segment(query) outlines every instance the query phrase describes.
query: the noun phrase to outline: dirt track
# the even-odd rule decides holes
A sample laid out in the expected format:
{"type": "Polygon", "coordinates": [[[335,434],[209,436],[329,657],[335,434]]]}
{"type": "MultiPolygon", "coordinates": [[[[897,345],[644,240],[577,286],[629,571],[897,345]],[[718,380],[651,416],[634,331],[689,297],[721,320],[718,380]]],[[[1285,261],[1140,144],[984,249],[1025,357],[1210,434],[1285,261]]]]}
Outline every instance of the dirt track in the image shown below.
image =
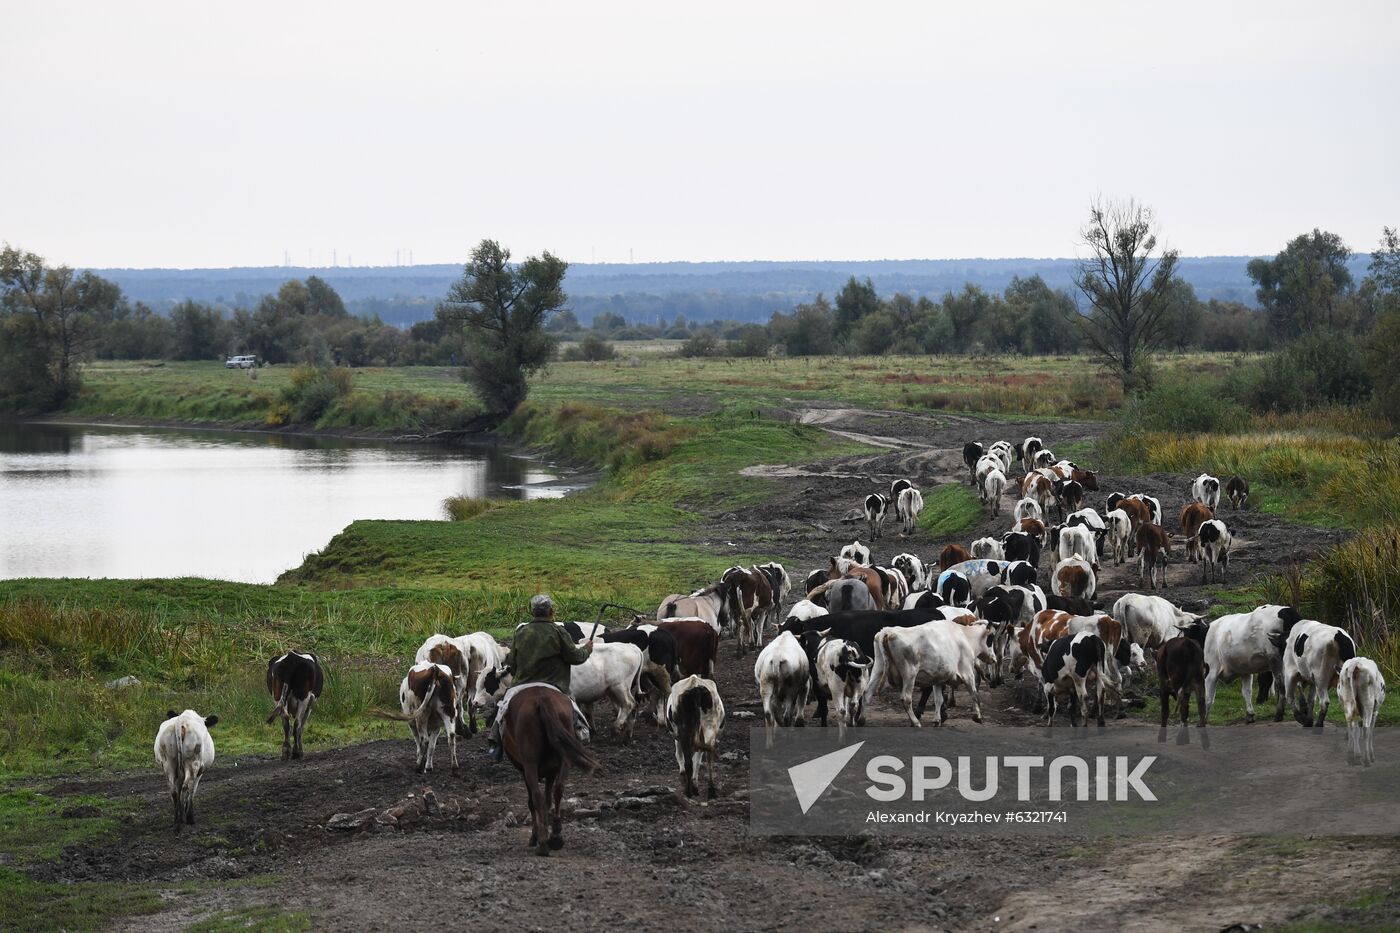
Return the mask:
{"type": "MultiPolygon", "coordinates": [[[[447,773],[445,747],[439,750],[440,771],[426,781],[413,773],[411,743],[406,738],[315,754],[286,765],[270,757],[219,762],[202,783],[195,831],[172,836],[163,781],[153,770],[118,778],[58,784],[53,794],[94,793],[140,801],[115,844],[71,848],[44,876],[58,880],[127,880],[156,884],[169,893],[170,911],[131,923],[132,929],[178,929],[218,909],[263,904],[309,911],[321,928],[411,929],[439,926],[576,930],[631,926],[677,930],[740,929],[1219,929],[1234,923],[1273,923],[1302,918],[1348,919],[1338,902],[1394,880],[1392,842],[1308,840],[1286,849],[1248,840],[1141,841],[1118,845],[1069,838],[1051,841],[981,839],[949,845],[935,839],[767,838],[747,834],[747,728],[756,705],[751,658],[737,663],[724,643],[717,678],[731,716],[724,735],[720,800],[698,804],[677,796],[671,740],[645,722],[631,746],[616,745],[607,726],[594,745],[604,769],[571,784],[572,807],[584,812],[565,820],[566,847],[552,859],[538,859],[525,848],[525,794],[512,768],[486,761],[479,738],[463,744],[461,776],[447,773]],[[324,828],[332,814],[391,808],[430,785],[444,813],[390,828],[343,832],[324,828]],[[236,879],[265,874],[276,876],[269,885],[201,885],[195,893],[174,893],[178,881],[236,879]]],[[[943,417],[886,416],[842,410],[794,415],[848,435],[877,436],[888,452],[817,465],[784,483],[774,500],[741,516],[715,515],[697,545],[718,552],[779,550],[796,579],[856,534],[838,518],[866,494],[902,474],[928,488],[941,481],[966,482],[958,450],[963,440],[1040,434],[1050,445],[1093,438],[1100,424],[993,425],[943,417]]],[[[1225,513],[1226,522],[1243,538],[1233,585],[1326,547],[1336,534],[1284,525],[1270,515],[1225,513]]],[[[1120,488],[1160,495],[1172,526],[1190,477],[1158,475],[1140,478],[1104,477],[1102,494],[1120,488]]],[[[982,704],[991,723],[1016,726],[1030,722],[1003,687],[982,704]]],[[[1196,567],[1177,562],[1169,568],[1172,599],[1200,603],[1196,567]]],[[[875,548],[881,560],[905,549],[931,557],[946,541],[898,540],[890,532],[875,548]]],[[[1108,596],[1137,583],[1123,569],[1107,568],[1100,591],[1108,596]]],[[[894,723],[898,714],[884,703],[870,713],[875,723],[894,723]]],[[[1006,515],[982,523],[972,537],[1010,525],[1006,515]]],[[[965,708],[954,711],[950,728],[973,729],[965,708]]]]}

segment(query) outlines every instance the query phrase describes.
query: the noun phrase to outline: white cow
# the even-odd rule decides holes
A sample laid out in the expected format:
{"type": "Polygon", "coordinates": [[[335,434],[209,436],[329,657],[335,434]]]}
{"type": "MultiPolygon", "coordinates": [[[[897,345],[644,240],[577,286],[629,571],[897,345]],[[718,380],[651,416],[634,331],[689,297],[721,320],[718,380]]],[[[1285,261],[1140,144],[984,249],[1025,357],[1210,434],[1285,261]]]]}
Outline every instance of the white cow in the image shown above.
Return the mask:
{"type": "Polygon", "coordinates": [[[804,622],[811,619],[827,615],[829,610],[806,599],[803,599],[794,604],[786,616],[785,623],[794,620],[804,622]]]}
{"type": "Polygon", "coordinates": [[[772,748],[776,727],[802,726],[810,685],[810,663],[801,645],[791,632],[784,631],[765,647],[757,658],[754,671],[764,715],[766,747],[772,748]]]}
{"type": "Polygon", "coordinates": [[[1019,529],[1019,522],[1024,519],[1033,519],[1043,521],[1043,512],[1041,506],[1034,498],[1025,497],[1018,500],[1013,509],[1013,518],[1016,523],[1015,529],[1019,529]]]}
{"type": "Polygon", "coordinates": [[[836,716],[838,725],[838,741],[844,743],[846,729],[858,723],[862,717],[865,697],[869,684],[872,661],[865,656],[856,642],[839,639],[829,639],[821,643],[815,658],[817,687],[826,694],[836,716]]]}
{"type": "Polygon", "coordinates": [[[1004,441],[997,441],[990,445],[987,452],[997,457],[1002,463],[1002,469],[1004,473],[1009,473],[1010,468],[1013,461],[1013,449],[1011,443],[1004,441]]]}
{"type": "Polygon", "coordinates": [[[468,669],[465,708],[468,719],[469,733],[477,733],[476,713],[478,709],[477,698],[481,682],[486,672],[504,666],[509,650],[497,643],[493,636],[485,632],[474,632],[453,638],[453,642],[467,659],[468,669]]]}
{"type": "MultiPolygon", "coordinates": [[[[1212,708],[1218,683],[1222,678],[1227,681],[1240,677],[1247,724],[1254,721],[1253,681],[1256,674],[1270,674],[1277,698],[1275,721],[1282,721],[1285,695],[1284,691],[1282,646],[1290,630],[1302,618],[1293,607],[1271,604],[1262,606],[1249,613],[1229,614],[1216,619],[1211,623],[1205,639],[1204,657],[1207,668],[1205,687],[1205,703],[1207,719],[1212,708]]],[[[1267,691],[1261,690],[1260,700],[1266,699],[1267,691]]]]}
{"type": "Polygon", "coordinates": [[[871,561],[871,553],[869,548],[857,540],[852,543],[843,547],[839,553],[839,558],[850,560],[862,566],[869,566],[871,561]]]}
{"type": "Polygon", "coordinates": [[[1106,552],[1112,555],[1116,565],[1123,565],[1132,545],[1132,522],[1130,516],[1123,509],[1114,509],[1108,513],[1105,519],[1105,523],[1107,530],[1107,539],[1106,552]]]}
{"type": "Polygon", "coordinates": [[[999,515],[1001,510],[1001,502],[1007,482],[1005,476],[1000,469],[989,472],[982,482],[982,501],[988,508],[991,515],[999,515]]]}
{"type": "Polygon", "coordinates": [[[897,555],[891,562],[892,566],[903,573],[909,585],[911,591],[924,590],[927,586],[926,572],[923,562],[915,555],[907,552],[897,555]]]}
{"type": "Polygon", "coordinates": [[[1058,552],[1061,561],[1077,556],[1086,558],[1096,572],[1099,568],[1096,544],[1092,529],[1083,525],[1063,526],[1059,529],[1058,552]]]}
{"type": "Polygon", "coordinates": [[[919,490],[911,486],[902,490],[897,498],[896,512],[898,516],[904,523],[904,531],[906,535],[912,535],[916,529],[917,519],[924,506],[924,500],[919,490]]]}
{"type": "Polygon", "coordinates": [[[969,550],[973,558],[1003,560],[1004,556],[1003,546],[999,540],[993,537],[986,536],[972,542],[969,550]]]}
{"type": "Polygon", "coordinates": [[[884,628],[874,638],[874,667],[871,673],[868,701],[887,682],[899,690],[911,726],[921,727],[920,718],[930,693],[934,696],[934,724],[938,725],[946,718],[941,688],[963,686],[969,691],[974,711],[974,721],[981,723],[980,705],[978,700],[976,666],[979,661],[995,667],[996,659],[989,628],[985,623],[967,626],[944,620],[935,620],[925,624],[908,628],[884,628]],[[916,687],[926,688],[916,711],[913,695],[916,687]]]}
{"type": "Polygon", "coordinates": [[[1302,620],[1291,628],[1283,652],[1283,671],[1286,702],[1293,707],[1295,719],[1306,726],[1323,726],[1330,703],[1330,687],[1337,682],[1340,665],[1356,656],[1355,642],[1344,629],[1312,620],[1302,620]]]}
{"type": "Polygon", "coordinates": [[[696,674],[679,680],[672,688],[666,707],[665,722],[675,739],[675,751],[677,766],[683,778],[687,796],[698,796],[698,784],[702,767],[706,770],[709,799],[717,796],[714,774],[718,752],[719,737],[725,720],[725,710],[715,683],[696,674]]]}
{"type": "Polygon", "coordinates": [[[166,776],[171,795],[176,829],[182,824],[194,824],[194,800],[203,772],[215,761],[215,747],[208,730],[218,723],[218,716],[202,717],[196,712],[188,709],[181,713],[168,711],[166,720],[160,725],[154,744],[154,753],[157,764],[166,776]]]}
{"type": "Polygon", "coordinates": [[[1349,746],[1348,763],[1370,765],[1375,761],[1373,739],[1377,714],[1385,699],[1385,682],[1376,664],[1368,658],[1356,657],[1346,661],[1340,669],[1337,691],[1347,722],[1349,746]]]}
{"type": "Polygon", "coordinates": [[[1193,501],[1202,502],[1214,511],[1218,508],[1220,493],[1220,481],[1215,477],[1207,473],[1201,473],[1193,482],[1191,492],[1193,501]]]}
{"type": "Polygon", "coordinates": [[[1184,634],[1197,625],[1205,626],[1204,616],[1193,614],[1180,609],[1168,600],[1156,595],[1129,593],[1119,598],[1112,607],[1111,615],[1123,625],[1125,634],[1132,644],[1156,650],[1170,640],[1184,634]]]}
{"type": "Polygon", "coordinates": [[[571,668],[570,693],[589,722],[590,728],[594,727],[593,704],[604,698],[610,699],[617,708],[616,730],[625,743],[631,739],[637,706],[635,698],[642,694],[641,677],[644,666],[643,652],[635,645],[628,643],[595,641],[592,652],[584,662],[571,668]]]}

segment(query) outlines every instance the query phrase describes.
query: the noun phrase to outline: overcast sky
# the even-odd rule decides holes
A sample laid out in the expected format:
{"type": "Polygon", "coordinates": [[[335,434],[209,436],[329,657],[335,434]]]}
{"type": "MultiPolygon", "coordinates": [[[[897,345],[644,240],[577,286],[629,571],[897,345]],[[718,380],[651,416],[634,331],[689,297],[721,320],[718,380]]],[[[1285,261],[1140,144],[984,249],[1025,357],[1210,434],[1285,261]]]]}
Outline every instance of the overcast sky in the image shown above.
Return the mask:
{"type": "Polygon", "coordinates": [[[521,256],[547,248],[572,261],[1071,256],[1091,197],[1132,195],[1155,207],[1168,241],[1187,255],[1275,253],[1289,237],[1319,225],[1369,252],[1385,224],[1400,225],[1400,2],[1014,3],[657,3],[227,3],[6,0],[0,43],[0,86],[7,90],[0,142],[0,239],[75,266],[219,266],[297,264],[379,264],[461,261],[480,237],[497,237],[521,256]]]}

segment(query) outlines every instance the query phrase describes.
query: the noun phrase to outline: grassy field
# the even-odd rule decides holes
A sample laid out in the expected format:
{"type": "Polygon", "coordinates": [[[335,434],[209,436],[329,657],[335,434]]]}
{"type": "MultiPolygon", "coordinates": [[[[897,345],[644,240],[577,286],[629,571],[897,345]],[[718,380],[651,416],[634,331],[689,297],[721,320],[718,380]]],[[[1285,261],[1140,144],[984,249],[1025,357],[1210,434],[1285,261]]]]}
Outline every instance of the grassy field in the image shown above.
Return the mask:
{"type": "MultiPolygon", "coordinates": [[[[571,402],[635,409],[673,410],[677,405],[775,406],[824,401],[894,408],[988,413],[1010,418],[1050,417],[1109,418],[1122,406],[1122,390],[1084,357],[914,357],[738,359],[679,359],[653,353],[629,356],[615,361],[556,363],[532,382],[532,400],[551,407],[571,402]]],[[[280,365],[251,371],[229,370],[214,362],[171,363],[101,362],[86,368],[84,388],[64,414],[111,421],[125,418],[264,425],[294,368],[280,365]]],[[[333,405],[313,426],[326,429],[404,433],[455,427],[477,412],[477,405],[455,370],[446,366],[354,369],[352,394],[333,405]]],[[[1187,354],[1163,358],[1164,373],[1219,371],[1228,358],[1219,354],[1187,354]]]]}

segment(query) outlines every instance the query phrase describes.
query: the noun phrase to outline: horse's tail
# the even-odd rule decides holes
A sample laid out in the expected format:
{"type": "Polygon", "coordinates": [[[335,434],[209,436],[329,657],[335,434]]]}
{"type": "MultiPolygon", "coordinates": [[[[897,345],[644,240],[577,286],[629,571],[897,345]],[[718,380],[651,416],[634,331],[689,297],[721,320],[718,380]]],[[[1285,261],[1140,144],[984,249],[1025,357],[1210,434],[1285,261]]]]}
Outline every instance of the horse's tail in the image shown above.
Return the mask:
{"type": "Polygon", "coordinates": [[[566,729],[559,723],[557,714],[550,704],[541,702],[537,708],[545,740],[554,751],[585,773],[590,772],[596,768],[598,763],[581,743],[572,729],[566,729]]]}

